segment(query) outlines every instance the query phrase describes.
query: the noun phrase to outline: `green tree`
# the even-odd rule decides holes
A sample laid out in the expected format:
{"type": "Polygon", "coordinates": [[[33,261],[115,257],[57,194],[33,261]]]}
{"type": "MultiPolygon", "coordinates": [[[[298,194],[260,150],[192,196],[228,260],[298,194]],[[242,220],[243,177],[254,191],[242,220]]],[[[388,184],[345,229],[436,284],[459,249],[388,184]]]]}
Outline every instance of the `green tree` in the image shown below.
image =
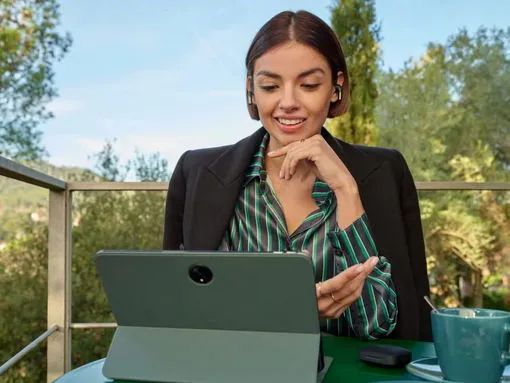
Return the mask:
{"type": "Polygon", "coordinates": [[[495,160],[484,168],[484,177],[489,180],[510,180],[510,174],[504,171],[510,164],[510,115],[506,102],[510,97],[510,29],[488,31],[483,27],[471,36],[464,30],[450,37],[445,44],[430,44],[422,57],[405,62],[403,71],[380,73],[378,77],[380,96],[377,101],[376,116],[377,125],[380,130],[380,143],[385,146],[396,147],[402,150],[414,171],[419,173],[419,180],[446,180],[451,178],[449,161],[456,155],[471,157],[485,145],[495,160]]]}
{"type": "Polygon", "coordinates": [[[71,44],[70,34],[61,34],[59,30],[59,6],[56,0],[0,0],[0,155],[21,159],[33,160],[41,157],[45,152],[41,144],[41,131],[37,129],[39,124],[53,116],[45,107],[57,94],[54,82],[53,64],[61,59],[68,50],[71,44]]]}
{"type": "MultiPolygon", "coordinates": [[[[508,80],[510,57],[510,34],[501,30],[488,32],[482,27],[471,37],[464,30],[450,37],[445,44],[430,44],[421,59],[409,60],[399,72],[381,73],[378,81],[381,91],[376,111],[376,119],[380,132],[380,144],[401,150],[408,161],[417,180],[452,180],[472,182],[484,182],[492,180],[508,180],[508,132],[510,128],[507,107],[499,98],[508,98],[509,88],[502,87],[508,80]]],[[[494,299],[494,286],[508,280],[510,273],[508,249],[510,234],[510,194],[490,191],[472,192],[420,192],[431,286],[438,304],[454,305],[465,304],[480,304],[480,294],[484,286],[487,304],[499,304],[499,308],[506,308],[504,300],[494,299]]],[[[508,294],[509,285],[506,281],[506,291],[497,294],[508,294]]]]}
{"type": "MultiPolygon", "coordinates": [[[[17,240],[10,242],[6,249],[0,250],[0,290],[2,298],[0,302],[0,364],[5,362],[47,329],[46,316],[47,272],[47,227],[45,223],[32,221],[26,216],[20,224],[23,233],[17,240]]],[[[45,344],[28,355],[13,366],[0,378],[3,383],[16,383],[21,381],[30,383],[43,382],[46,378],[46,349],[45,344]]]]}
{"type": "Polygon", "coordinates": [[[380,140],[380,145],[399,149],[404,155],[416,179],[422,181],[438,181],[450,179],[448,164],[444,162],[443,156],[448,144],[444,139],[445,132],[459,122],[459,117],[452,113],[450,106],[452,101],[448,79],[448,74],[445,68],[443,47],[430,47],[420,59],[407,61],[401,71],[395,72],[391,69],[387,72],[381,72],[378,77],[377,82],[380,92],[376,109],[376,122],[379,130],[380,140]]]}
{"type": "MultiPolygon", "coordinates": [[[[115,322],[93,262],[93,254],[102,249],[161,249],[163,234],[163,218],[166,192],[138,192],[81,192],[73,217],[76,223],[73,233],[73,279],[72,283],[73,297],[73,322],[115,322]]],[[[93,156],[96,160],[95,170],[101,181],[125,181],[131,171],[136,181],[169,181],[169,176],[167,161],[161,158],[159,153],[147,155],[137,152],[134,159],[130,160],[125,165],[121,164],[112,142],[107,142],[101,151],[93,156]]],[[[105,357],[113,334],[112,329],[93,329],[73,332],[72,345],[73,352],[72,359],[74,367],[105,357]]]]}
{"type": "MultiPolygon", "coordinates": [[[[448,139],[456,140],[458,145],[449,147],[450,156],[456,153],[469,156],[477,147],[479,142],[487,144],[496,161],[493,165],[494,172],[499,172],[498,176],[503,177],[502,166],[508,168],[510,164],[510,109],[507,104],[510,99],[510,27],[506,30],[498,29],[489,30],[481,26],[471,37],[465,29],[449,38],[445,46],[445,59],[456,109],[462,118],[456,128],[451,130],[448,139]]],[[[506,179],[510,181],[510,173],[506,172],[506,179]]],[[[493,173],[491,177],[497,176],[493,173]]]]}
{"type": "MultiPolygon", "coordinates": [[[[77,192],[73,194],[73,257],[72,264],[73,322],[115,322],[94,267],[93,256],[99,249],[161,249],[162,244],[165,192],[114,192],[77,192]]],[[[6,249],[0,250],[0,289],[2,296],[0,303],[0,361],[5,361],[19,350],[20,346],[28,344],[46,329],[47,273],[47,222],[35,222],[26,217],[18,237],[10,242],[6,249]]],[[[132,168],[132,177],[138,181],[168,181],[170,176],[166,160],[160,158],[159,154],[146,155],[139,153],[125,165],[121,164],[115,152],[113,143],[108,142],[102,150],[94,156],[96,160],[95,174],[88,172],[81,175],[83,181],[125,181],[132,168]]],[[[91,329],[87,330],[74,330],[72,336],[72,357],[73,367],[104,357],[108,349],[113,333],[112,329],[91,329]]],[[[2,382],[13,383],[21,381],[30,383],[44,381],[46,370],[46,349],[42,345],[13,366],[2,378],[2,382]]]]}
{"type": "Polygon", "coordinates": [[[378,139],[377,129],[374,123],[374,116],[375,102],[378,95],[375,80],[380,57],[379,41],[380,27],[376,22],[376,18],[374,0],[338,0],[336,6],[332,8],[332,16],[331,20],[332,26],[342,44],[350,75],[351,100],[348,112],[341,116],[328,121],[327,128],[333,135],[348,142],[371,145],[376,144],[378,139]]]}

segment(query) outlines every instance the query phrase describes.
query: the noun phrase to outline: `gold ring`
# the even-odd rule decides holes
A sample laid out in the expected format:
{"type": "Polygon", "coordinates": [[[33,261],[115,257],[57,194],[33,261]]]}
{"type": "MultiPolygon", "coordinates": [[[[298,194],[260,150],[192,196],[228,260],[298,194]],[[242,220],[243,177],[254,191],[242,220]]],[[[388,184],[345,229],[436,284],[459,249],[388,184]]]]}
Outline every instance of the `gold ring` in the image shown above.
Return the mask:
{"type": "Polygon", "coordinates": [[[330,295],[333,301],[337,303],[338,303],[340,302],[336,300],[333,294],[334,293],[330,293],[330,295]]]}

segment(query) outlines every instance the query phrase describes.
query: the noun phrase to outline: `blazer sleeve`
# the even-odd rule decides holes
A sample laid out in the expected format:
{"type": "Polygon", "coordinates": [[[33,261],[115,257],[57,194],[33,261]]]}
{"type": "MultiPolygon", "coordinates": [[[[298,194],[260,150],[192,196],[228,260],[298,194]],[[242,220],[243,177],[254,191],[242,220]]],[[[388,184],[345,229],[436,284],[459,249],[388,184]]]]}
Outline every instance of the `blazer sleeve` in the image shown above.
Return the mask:
{"type": "Polygon", "coordinates": [[[400,158],[402,170],[402,176],[400,186],[400,200],[408,250],[416,291],[418,295],[418,300],[420,320],[419,327],[419,339],[425,341],[432,341],[430,311],[423,297],[430,295],[429,282],[426,261],[424,238],[420,212],[418,195],[412,175],[408,166],[402,154],[398,152],[400,158]]]}
{"type": "Polygon", "coordinates": [[[180,158],[177,163],[169,183],[165,207],[163,238],[163,250],[180,250],[183,246],[183,218],[186,190],[186,180],[184,170],[184,160],[187,153],[186,151],[180,158]]]}

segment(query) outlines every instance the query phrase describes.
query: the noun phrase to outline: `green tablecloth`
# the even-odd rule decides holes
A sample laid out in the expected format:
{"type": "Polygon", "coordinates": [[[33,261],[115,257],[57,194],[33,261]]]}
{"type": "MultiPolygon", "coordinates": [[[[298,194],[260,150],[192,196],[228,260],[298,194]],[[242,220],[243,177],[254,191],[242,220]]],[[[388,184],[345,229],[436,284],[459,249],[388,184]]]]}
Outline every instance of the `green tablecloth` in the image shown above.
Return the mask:
{"type": "MultiPolygon", "coordinates": [[[[393,369],[380,368],[366,364],[358,360],[358,353],[360,349],[369,344],[368,342],[362,342],[353,338],[347,338],[326,336],[324,339],[324,350],[325,354],[334,358],[326,377],[323,383],[370,383],[379,381],[400,380],[421,380],[407,373],[405,368],[393,369]]],[[[59,383],[107,383],[113,381],[104,377],[101,372],[103,364],[103,360],[99,360],[86,365],[71,371],[56,381],[59,383]]],[[[390,340],[382,340],[375,342],[379,344],[390,344],[400,346],[411,350],[413,360],[422,358],[435,356],[435,351],[433,343],[390,340]]],[[[122,381],[122,383],[130,383],[128,382],[122,381]]],[[[119,380],[114,382],[121,383],[119,380]]]]}
{"type": "MultiPolygon", "coordinates": [[[[324,337],[324,350],[325,354],[334,357],[333,362],[325,378],[324,383],[365,383],[389,380],[413,380],[424,381],[408,373],[405,368],[382,368],[368,365],[358,359],[359,350],[368,345],[368,342],[362,342],[353,338],[324,337]]],[[[391,344],[409,349],[412,353],[412,359],[415,360],[422,358],[436,356],[433,343],[421,342],[390,340],[386,339],[375,342],[375,344],[391,344]]]]}

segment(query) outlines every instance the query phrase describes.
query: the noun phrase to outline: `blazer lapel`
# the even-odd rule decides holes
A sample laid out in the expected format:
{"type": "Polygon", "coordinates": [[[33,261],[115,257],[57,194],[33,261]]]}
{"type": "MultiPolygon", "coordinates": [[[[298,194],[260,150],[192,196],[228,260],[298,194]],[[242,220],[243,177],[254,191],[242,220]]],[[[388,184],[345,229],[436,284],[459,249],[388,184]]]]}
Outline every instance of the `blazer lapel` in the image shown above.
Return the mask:
{"type": "Polygon", "coordinates": [[[396,187],[389,162],[378,159],[360,150],[355,146],[336,139],[330,135],[330,133],[323,129],[322,135],[344,163],[356,181],[358,186],[360,197],[374,233],[375,238],[377,243],[384,241],[382,234],[387,223],[388,213],[393,213],[399,210],[399,206],[393,206],[395,201],[399,200],[393,197],[398,194],[396,187]],[[385,204],[380,202],[386,200],[385,204]],[[381,189],[381,185],[386,186],[381,189]]]}
{"type": "MultiPolygon", "coordinates": [[[[246,170],[266,131],[261,128],[252,135],[227,148],[219,157],[210,164],[199,169],[198,173],[191,185],[189,204],[187,201],[185,216],[189,217],[184,226],[184,247],[188,250],[216,250],[220,244],[231,218],[244,181],[246,170]]],[[[361,198],[371,222],[380,214],[370,214],[379,207],[376,188],[372,187],[371,182],[367,182],[372,174],[381,166],[381,162],[375,160],[353,146],[334,138],[324,127],[320,133],[346,165],[358,184],[361,198]]]]}
{"type": "Polygon", "coordinates": [[[323,128],[321,133],[326,142],[330,145],[346,166],[356,181],[359,187],[363,184],[368,176],[379,167],[381,163],[375,160],[374,159],[358,149],[353,145],[344,142],[333,137],[327,130],[323,128]]]}
{"type": "Polygon", "coordinates": [[[261,128],[252,135],[231,146],[210,164],[200,169],[192,186],[189,208],[187,223],[184,228],[184,244],[186,250],[217,250],[230,221],[245,178],[246,169],[250,165],[253,155],[258,148],[266,130],[261,128]]]}

